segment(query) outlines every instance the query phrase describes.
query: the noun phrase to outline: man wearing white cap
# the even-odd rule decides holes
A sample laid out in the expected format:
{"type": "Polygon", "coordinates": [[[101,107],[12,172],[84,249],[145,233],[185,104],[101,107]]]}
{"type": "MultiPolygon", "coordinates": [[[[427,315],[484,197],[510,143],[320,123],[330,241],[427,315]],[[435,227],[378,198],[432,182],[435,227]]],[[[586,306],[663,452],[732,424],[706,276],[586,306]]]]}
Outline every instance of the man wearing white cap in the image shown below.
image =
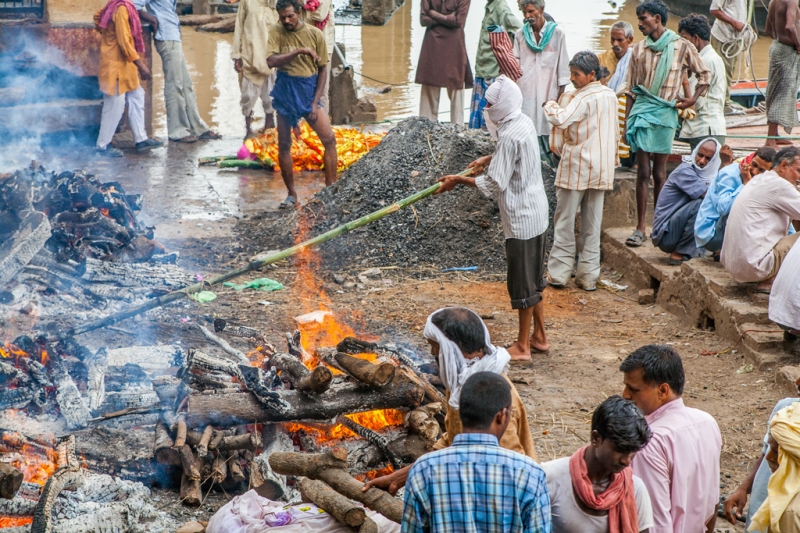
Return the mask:
{"type": "Polygon", "coordinates": [[[531,351],[546,352],[549,348],[544,322],[542,293],[546,286],[544,275],[546,236],[549,218],[547,199],[542,180],[538,136],[532,121],[522,113],[522,92],[512,80],[502,75],[486,90],[487,105],[484,112],[488,130],[498,142],[494,154],[480,158],[469,165],[476,177],[450,175],[439,179],[442,184],[436,195],[451,190],[458,185],[475,187],[498,203],[506,244],[507,266],[507,285],[512,307],[519,312],[518,339],[508,347],[512,360],[531,361],[531,351]],[[533,331],[531,335],[531,320],[533,320],[533,331]]]}
{"type": "MultiPolygon", "coordinates": [[[[465,308],[445,308],[432,313],[427,319],[423,335],[430,345],[432,355],[437,359],[440,377],[446,388],[448,401],[445,421],[446,431],[434,445],[432,450],[439,450],[450,446],[462,431],[459,409],[461,388],[469,377],[479,372],[492,372],[504,376],[511,387],[511,420],[499,441],[500,447],[523,454],[538,462],[535,446],[528,424],[526,410],[517,390],[504,374],[511,357],[506,349],[492,345],[488,330],[483,322],[475,312],[465,308]]],[[[404,485],[410,469],[410,465],[390,474],[370,481],[365,485],[364,490],[375,485],[393,494],[404,485]]]]}

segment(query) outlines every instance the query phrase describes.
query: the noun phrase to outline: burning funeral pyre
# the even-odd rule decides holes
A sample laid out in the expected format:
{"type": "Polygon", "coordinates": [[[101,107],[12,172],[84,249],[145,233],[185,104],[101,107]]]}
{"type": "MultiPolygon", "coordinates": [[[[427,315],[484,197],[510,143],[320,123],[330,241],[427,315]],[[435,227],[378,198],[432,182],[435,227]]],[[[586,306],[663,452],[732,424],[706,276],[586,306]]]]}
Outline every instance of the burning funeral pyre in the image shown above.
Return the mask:
{"type": "MultiPolygon", "coordinates": [[[[375,488],[363,493],[359,482],[405,466],[430,449],[443,428],[444,399],[437,379],[420,368],[421,355],[412,349],[357,335],[325,309],[298,318],[298,331],[286,333],[286,350],[280,350],[266,341],[268,332],[220,319],[193,325],[208,344],[187,350],[179,345],[105,347],[91,350],[57,324],[70,324],[189,285],[190,277],[136,219],[138,200],[117,184],[102,183],[79,171],[55,175],[35,166],[0,179],[0,297],[0,316],[29,316],[28,334],[8,335],[0,343],[0,480],[0,527],[5,531],[164,531],[176,528],[149,500],[149,486],[174,487],[185,506],[199,506],[214,486],[234,495],[250,488],[273,500],[312,501],[349,525],[369,532],[371,521],[352,509],[351,498],[398,522],[400,501],[375,488]]],[[[306,280],[309,291],[318,292],[312,280],[306,280]]]]}

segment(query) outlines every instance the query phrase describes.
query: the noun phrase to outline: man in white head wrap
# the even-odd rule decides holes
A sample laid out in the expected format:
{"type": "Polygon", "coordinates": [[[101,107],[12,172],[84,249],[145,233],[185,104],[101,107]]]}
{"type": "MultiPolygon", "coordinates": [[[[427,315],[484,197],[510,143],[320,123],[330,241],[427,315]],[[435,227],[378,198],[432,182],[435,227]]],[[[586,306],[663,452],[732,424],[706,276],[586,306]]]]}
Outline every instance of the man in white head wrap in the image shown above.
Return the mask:
{"type": "MultiPolygon", "coordinates": [[[[451,445],[455,436],[463,432],[458,410],[461,388],[468,378],[478,372],[493,372],[504,376],[511,386],[512,406],[511,421],[498,444],[503,448],[523,454],[538,462],[535,446],[528,424],[526,410],[515,387],[504,374],[511,357],[504,348],[492,345],[487,327],[477,314],[467,308],[445,308],[432,313],[427,319],[423,335],[431,346],[431,352],[438,361],[439,375],[447,390],[448,401],[445,421],[446,431],[434,445],[433,450],[440,450],[451,445]]],[[[365,489],[374,486],[388,490],[393,494],[404,485],[410,465],[390,474],[370,481],[365,485],[365,489]]]]}
{"type": "Polygon", "coordinates": [[[507,284],[512,306],[519,311],[519,324],[518,339],[508,348],[512,360],[531,361],[531,351],[546,352],[549,348],[544,322],[542,293],[546,285],[544,277],[546,234],[549,221],[548,204],[542,180],[537,133],[531,120],[521,112],[522,94],[516,84],[506,76],[499,76],[486,91],[487,105],[485,111],[488,130],[498,142],[494,154],[480,158],[469,165],[476,177],[450,175],[439,179],[442,185],[437,194],[452,190],[458,185],[475,187],[498,203],[506,244],[507,268],[507,284]],[[534,329],[531,335],[531,320],[534,329]]]}

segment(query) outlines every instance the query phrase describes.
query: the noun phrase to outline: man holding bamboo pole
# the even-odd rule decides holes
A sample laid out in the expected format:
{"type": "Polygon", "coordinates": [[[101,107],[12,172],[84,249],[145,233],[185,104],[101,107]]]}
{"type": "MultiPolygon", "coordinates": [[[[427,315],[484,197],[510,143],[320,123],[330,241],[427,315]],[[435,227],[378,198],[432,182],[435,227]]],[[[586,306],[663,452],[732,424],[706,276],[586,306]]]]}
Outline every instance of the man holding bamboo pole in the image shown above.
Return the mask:
{"type": "Polygon", "coordinates": [[[436,195],[451,190],[458,185],[476,187],[488,197],[498,201],[506,243],[507,267],[507,284],[512,307],[519,311],[519,328],[517,340],[508,347],[512,360],[530,362],[531,351],[546,352],[549,348],[544,322],[542,293],[546,285],[544,278],[544,261],[548,220],[548,204],[542,180],[538,139],[531,119],[522,113],[522,92],[512,80],[501,75],[487,90],[485,116],[488,130],[498,142],[494,154],[478,159],[469,165],[476,177],[452,175],[440,178],[441,186],[436,195]],[[534,329],[531,335],[531,320],[534,329]]]}

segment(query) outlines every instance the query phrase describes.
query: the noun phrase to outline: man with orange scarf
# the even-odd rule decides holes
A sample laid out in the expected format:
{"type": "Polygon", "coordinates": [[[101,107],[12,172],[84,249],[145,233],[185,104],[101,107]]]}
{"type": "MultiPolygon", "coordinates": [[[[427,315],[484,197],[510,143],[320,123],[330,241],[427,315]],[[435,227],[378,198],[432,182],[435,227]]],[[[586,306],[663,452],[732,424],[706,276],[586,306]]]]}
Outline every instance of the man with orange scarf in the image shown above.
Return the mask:
{"type": "Polygon", "coordinates": [[[552,533],[637,533],[646,531],[654,525],[651,503],[647,490],[642,480],[634,476],[630,465],[636,453],[646,445],[652,435],[643,414],[634,403],[619,396],[612,396],[597,407],[592,418],[590,444],[580,449],[570,457],[543,463],[542,467],[546,473],[551,502],[552,533]]]}

